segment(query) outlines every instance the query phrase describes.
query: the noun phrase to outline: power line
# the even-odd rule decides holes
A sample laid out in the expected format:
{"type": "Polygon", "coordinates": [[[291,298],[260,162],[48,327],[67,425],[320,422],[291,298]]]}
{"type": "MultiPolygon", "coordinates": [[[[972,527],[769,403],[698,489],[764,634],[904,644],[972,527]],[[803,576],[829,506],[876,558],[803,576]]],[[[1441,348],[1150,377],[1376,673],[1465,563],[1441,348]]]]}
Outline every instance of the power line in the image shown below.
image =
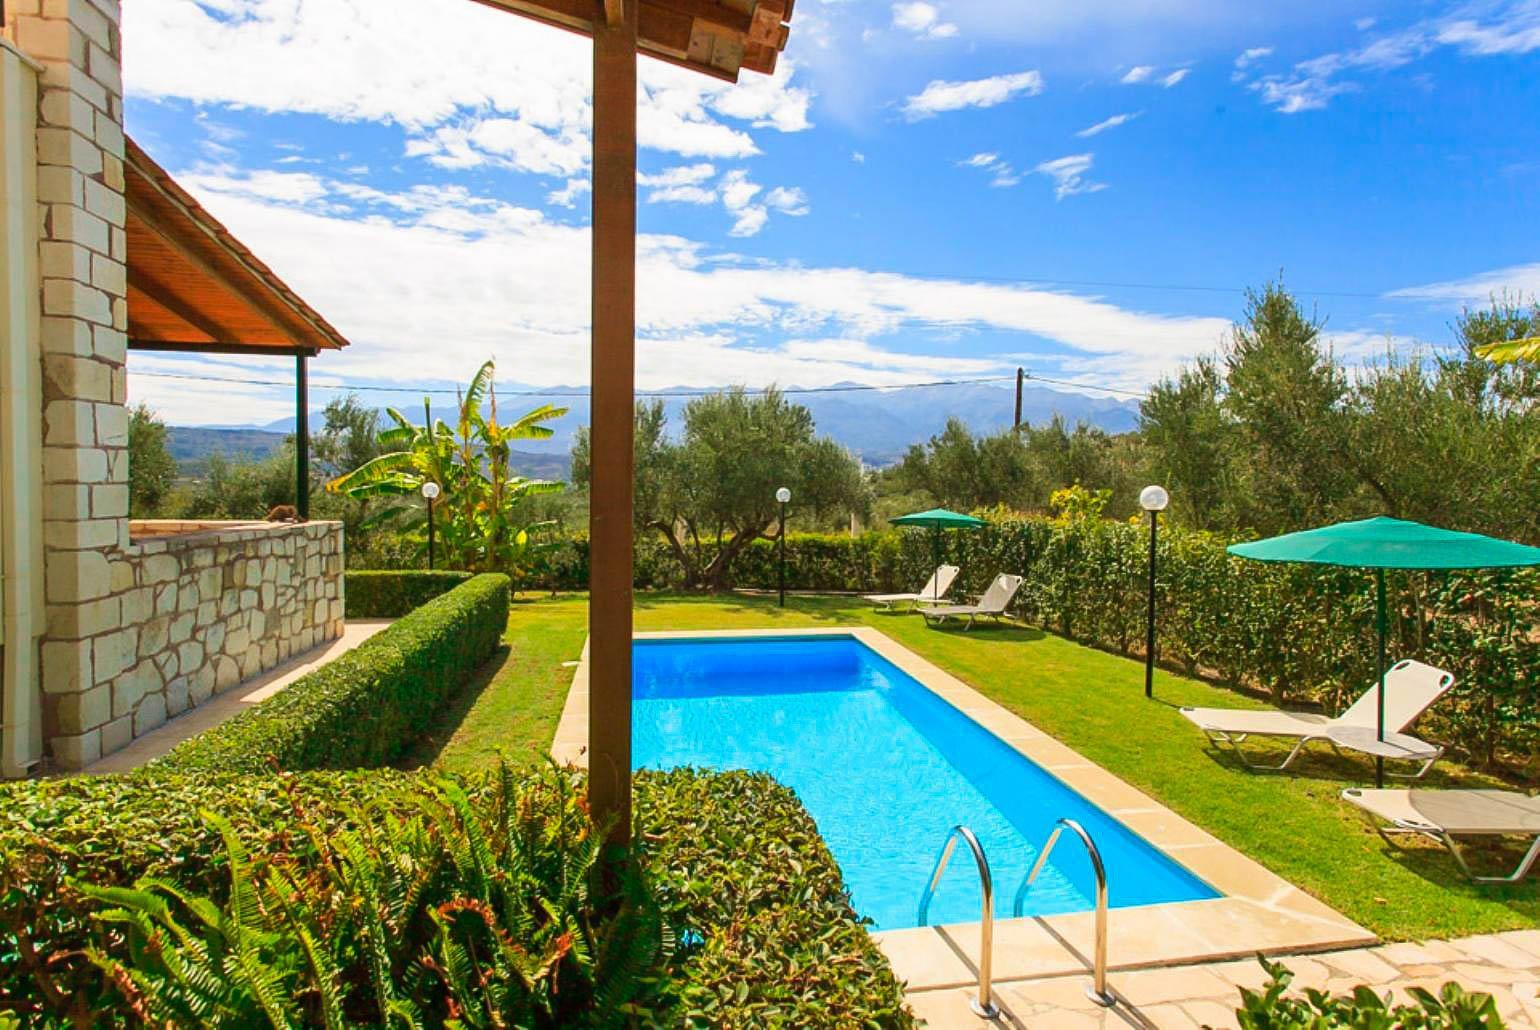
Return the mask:
{"type": "Polygon", "coordinates": [[[1147,393],[1120,388],[1049,378],[1027,371],[1026,378],[1032,381],[1081,389],[1088,389],[1095,390],[1142,399],[1147,396],[1147,393]]]}
{"type": "MultiPolygon", "coordinates": [[[[780,393],[796,395],[960,386],[1005,382],[1015,379],[1013,375],[884,385],[870,384],[845,384],[825,387],[779,388],[770,387],[748,388],[745,392],[766,393],[773,389],[780,393]]],[[[293,388],[293,380],[272,380],[136,370],[135,376],[253,386],[293,388]]],[[[326,384],[310,383],[310,389],[346,392],[457,395],[462,391],[458,388],[396,387],[365,384],[326,384]]],[[[727,388],[711,389],[636,391],[635,396],[651,398],[687,398],[713,395],[727,388]]],[[[587,391],[554,389],[550,390],[501,390],[503,396],[579,398],[591,396],[587,391]]]]}

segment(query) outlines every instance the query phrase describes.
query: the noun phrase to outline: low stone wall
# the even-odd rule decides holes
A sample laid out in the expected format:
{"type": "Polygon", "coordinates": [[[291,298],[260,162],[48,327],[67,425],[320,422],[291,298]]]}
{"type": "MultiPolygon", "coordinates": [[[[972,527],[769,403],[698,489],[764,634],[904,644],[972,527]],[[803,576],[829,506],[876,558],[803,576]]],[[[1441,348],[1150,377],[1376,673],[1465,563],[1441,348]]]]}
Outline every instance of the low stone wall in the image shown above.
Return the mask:
{"type": "Polygon", "coordinates": [[[191,707],[306,650],[342,635],[344,617],[343,530],[339,522],[292,523],[198,523],[173,529],[168,524],[131,524],[133,543],[113,569],[123,629],[93,642],[98,681],[110,678],[111,690],[81,712],[85,724],[100,726],[100,754],[108,754],[191,707]]]}

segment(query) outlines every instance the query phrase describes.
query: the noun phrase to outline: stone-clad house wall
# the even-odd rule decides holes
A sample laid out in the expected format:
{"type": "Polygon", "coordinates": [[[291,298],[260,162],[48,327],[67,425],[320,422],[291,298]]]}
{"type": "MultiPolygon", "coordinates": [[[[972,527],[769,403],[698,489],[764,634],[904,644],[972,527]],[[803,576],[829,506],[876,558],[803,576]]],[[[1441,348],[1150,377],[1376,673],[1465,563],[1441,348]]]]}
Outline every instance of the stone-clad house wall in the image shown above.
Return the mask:
{"type": "Polygon", "coordinates": [[[5,0],[5,35],[42,69],[38,79],[36,140],[42,371],[42,520],[45,629],[39,651],[44,751],[57,769],[79,769],[217,691],[342,632],[342,541],[340,524],[285,526],[246,524],[248,528],[135,539],[130,534],[127,437],[128,283],[121,52],[121,0],[5,0]]]}
{"type": "Polygon", "coordinates": [[[109,753],[213,695],[341,634],[343,627],[343,533],[339,522],[317,522],[293,525],[266,524],[236,529],[211,524],[187,530],[161,523],[135,523],[135,529],[181,529],[171,534],[141,540],[114,570],[123,627],[94,641],[95,669],[107,687],[80,708],[81,726],[60,726],[62,731],[98,729],[102,754],[109,753]]]}

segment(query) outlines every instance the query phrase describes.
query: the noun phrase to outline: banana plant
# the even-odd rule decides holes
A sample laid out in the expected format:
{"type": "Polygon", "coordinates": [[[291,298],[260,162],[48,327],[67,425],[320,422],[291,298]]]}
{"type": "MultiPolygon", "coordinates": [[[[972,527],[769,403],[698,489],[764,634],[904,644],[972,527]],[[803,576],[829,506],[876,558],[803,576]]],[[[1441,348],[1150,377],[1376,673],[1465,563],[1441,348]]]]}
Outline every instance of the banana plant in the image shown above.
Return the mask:
{"type": "Polygon", "coordinates": [[[1521,361],[1540,361],[1540,336],[1535,336],[1480,346],[1475,349],[1476,355],[1499,364],[1521,361]]]}
{"type": "Polygon", "coordinates": [[[566,414],[568,409],[545,404],[506,424],[498,420],[493,361],[489,360],[478,369],[459,400],[454,426],[433,418],[430,403],[424,399],[424,424],[415,425],[393,407],[385,409],[393,424],[379,435],[380,443],[391,450],[326,484],[328,490],[353,498],[395,498],[364,523],[369,526],[387,524],[415,534],[426,527],[427,509],[416,500],[424,483],[437,483],[441,492],[436,507],[443,517],[437,524],[448,560],[465,568],[518,571],[529,551],[531,535],[550,523],[522,524],[518,518],[522,503],[529,497],[561,491],[564,483],[521,477],[511,467],[512,442],[550,438],[554,433],[548,423],[566,414]]]}

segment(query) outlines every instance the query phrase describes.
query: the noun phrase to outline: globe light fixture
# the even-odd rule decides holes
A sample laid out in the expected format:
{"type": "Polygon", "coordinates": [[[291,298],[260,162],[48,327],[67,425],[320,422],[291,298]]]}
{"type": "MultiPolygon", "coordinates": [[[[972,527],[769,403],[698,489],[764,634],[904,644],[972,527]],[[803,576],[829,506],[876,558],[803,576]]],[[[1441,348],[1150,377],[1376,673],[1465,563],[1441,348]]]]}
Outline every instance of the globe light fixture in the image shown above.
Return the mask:
{"type": "Polygon", "coordinates": [[[1161,485],[1151,485],[1142,490],[1139,497],[1140,507],[1146,511],[1155,512],[1165,511],[1169,503],[1169,494],[1161,485]]]}
{"type": "Polygon", "coordinates": [[[1143,489],[1139,496],[1139,506],[1150,514],[1150,537],[1148,561],[1149,568],[1147,626],[1145,694],[1147,698],[1153,697],[1153,675],[1155,660],[1156,636],[1156,562],[1159,513],[1165,510],[1169,503],[1169,495],[1166,489],[1159,485],[1150,485],[1143,489]]]}
{"type": "Polygon", "coordinates": [[[430,571],[434,568],[435,560],[434,548],[435,541],[433,508],[435,499],[440,496],[441,488],[436,482],[429,480],[422,484],[420,491],[427,504],[427,519],[428,567],[430,571]]]}

